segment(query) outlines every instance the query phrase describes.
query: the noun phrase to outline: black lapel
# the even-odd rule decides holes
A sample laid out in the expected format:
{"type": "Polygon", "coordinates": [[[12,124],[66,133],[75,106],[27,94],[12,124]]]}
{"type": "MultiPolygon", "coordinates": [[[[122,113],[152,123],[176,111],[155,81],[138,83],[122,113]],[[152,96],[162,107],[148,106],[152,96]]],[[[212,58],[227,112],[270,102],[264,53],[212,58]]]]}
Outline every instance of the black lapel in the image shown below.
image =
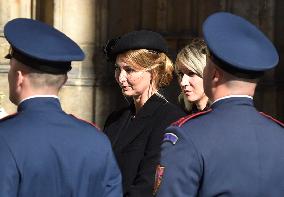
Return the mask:
{"type": "Polygon", "coordinates": [[[121,114],[117,114],[117,116],[115,118],[116,120],[110,124],[107,128],[105,128],[104,132],[106,133],[110,140],[113,148],[114,147],[115,147],[117,142],[121,135],[126,124],[127,124],[131,111],[130,110],[126,110],[121,114]]]}
{"type": "Polygon", "coordinates": [[[122,149],[132,141],[142,132],[147,128],[147,130],[150,130],[151,128],[152,123],[153,119],[153,115],[156,111],[162,105],[167,101],[162,98],[158,97],[157,95],[153,95],[144,105],[141,110],[137,113],[136,117],[135,117],[125,130],[121,131],[119,138],[119,139],[115,145],[116,149],[122,149]]]}

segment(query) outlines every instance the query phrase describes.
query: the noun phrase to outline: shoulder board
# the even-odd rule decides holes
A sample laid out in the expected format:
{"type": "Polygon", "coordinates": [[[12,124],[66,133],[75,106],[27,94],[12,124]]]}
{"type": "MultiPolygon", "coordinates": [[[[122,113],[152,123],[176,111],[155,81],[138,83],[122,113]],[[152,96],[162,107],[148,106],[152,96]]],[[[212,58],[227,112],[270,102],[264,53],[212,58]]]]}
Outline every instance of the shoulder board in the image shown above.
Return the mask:
{"type": "Polygon", "coordinates": [[[204,114],[206,114],[212,111],[212,109],[210,109],[208,110],[199,112],[186,116],[185,116],[181,118],[177,121],[173,123],[172,122],[172,126],[176,126],[180,127],[181,126],[185,123],[191,119],[193,119],[204,114]]]}
{"type": "Polygon", "coordinates": [[[263,112],[259,112],[260,114],[273,121],[277,123],[281,126],[284,127],[284,123],[283,123],[280,121],[276,119],[271,116],[266,114],[263,112]]]}
{"type": "Polygon", "coordinates": [[[77,119],[89,124],[95,127],[99,130],[100,130],[100,129],[95,123],[87,121],[83,119],[79,118],[72,114],[68,114],[71,116],[77,119]]]}
{"type": "Polygon", "coordinates": [[[0,121],[4,121],[12,118],[18,114],[17,112],[12,114],[2,117],[4,118],[1,118],[0,121]]]}

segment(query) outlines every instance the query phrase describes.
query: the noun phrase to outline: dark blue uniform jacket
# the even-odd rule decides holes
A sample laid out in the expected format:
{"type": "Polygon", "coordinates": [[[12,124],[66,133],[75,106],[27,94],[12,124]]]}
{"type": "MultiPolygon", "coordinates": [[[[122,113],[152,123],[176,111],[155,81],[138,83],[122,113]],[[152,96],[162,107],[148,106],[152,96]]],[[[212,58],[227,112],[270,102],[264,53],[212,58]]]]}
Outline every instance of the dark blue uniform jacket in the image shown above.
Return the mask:
{"type": "Polygon", "coordinates": [[[183,124],[178,124],[167,129],[167,132],[175,134],[178,138],[175,145],[169,139],[162,144],[162,152],[161,165],[164,169],[160,186],[157,197],[218,197],[284,197],[284,127],[277,123],[257,111],[253,105],[253,100],[245,97],[240,98],[234,97],[218,101],[212,105],[212,111],[190,119],[183,124]]]}
{"type": "Polygon", "coordinates": [[[19,105],[17,114],[0,121],[0,196],[3,197],[118,197],[122,196],[121,181],[121,176],[112,152],[110,143],[105,135],[97,130],[93,125],[89,124],[63,112],[60,106],[59,100],[55,98],[41,98],[39,97],[26,100],[19,105]]]}

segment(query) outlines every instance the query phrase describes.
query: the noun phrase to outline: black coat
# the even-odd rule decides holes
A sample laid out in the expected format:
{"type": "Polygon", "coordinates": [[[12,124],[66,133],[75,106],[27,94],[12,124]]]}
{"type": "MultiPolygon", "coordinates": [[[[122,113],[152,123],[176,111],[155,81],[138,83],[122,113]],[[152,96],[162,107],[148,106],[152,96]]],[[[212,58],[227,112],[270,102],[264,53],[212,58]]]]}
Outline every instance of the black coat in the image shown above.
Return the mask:
{"type": "Polygon", "coordinates": [[[104,127],[104,131],[108,136],[112,144],[113,149],[122,173],[124,196],[130,197],[138,197],[142,196],[145,197],[152,196],[155,174],[155,169],[159,161],[160,147],[164,132],[166,127],[186,114],[178,107],[170,103],[164,98],[160,96],[153,95],[144,105],[134,118],[134,105],[132,105],[119,111],[112,113],[108,118],[104,127]]]}

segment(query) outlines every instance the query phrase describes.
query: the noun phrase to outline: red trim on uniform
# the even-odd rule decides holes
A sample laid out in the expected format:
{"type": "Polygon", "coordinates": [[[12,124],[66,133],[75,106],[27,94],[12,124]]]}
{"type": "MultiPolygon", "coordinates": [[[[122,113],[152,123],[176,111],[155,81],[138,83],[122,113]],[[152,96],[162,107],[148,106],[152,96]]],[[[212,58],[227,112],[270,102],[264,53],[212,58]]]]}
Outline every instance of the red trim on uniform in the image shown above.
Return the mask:
{"type": "Polygon", "coordinates": [[[156,168],[155,178],[155,182],[153,192],[153,196],[155,196],[161,184],[165,169],[165,167],[160,165],[160,163],[156,168]]]}
{"type": "Polygon", "coordinates": [[[173,126],[177,126],[181,123],[179,122],[182,122],[186,119],[192,115],[187,115],[183,117],[182,117],[178,120],[172,123],[171,125],[173,126]]]}
{"type": "Polygon", "coordinates": [[[201,111],[187,116],[185,116],[181,118],[177,121],[173,123],[172,122],[172,126],[176,126],[180,127],[181,126],[186,122],[189,120],[199,116],[207,113],[213,110],[211,109],[209,109],[205,111],[201,111]]]}
{"type": "Polygon", "coordinates": [[[100,130],[100,129],[95,123],[87,121],[83,119],[79,118],[72,114],[68,114],[70,115],[77,119],[87,123],[95,127],[100,130]]]}
{"type": "Polygon", "coordinates": [[[263,112],[259,112],[260,114],[268,118],[277,123],[283,127],[284,127],[284,123],[283,123],[280,121],[276,119],[271,116],[266,114],[263,112]]]}
{"type": "Polygon", "coordinates": [[[0,121],[2,121],[13,117],[18,114],[16,111],[15,113],[7,115],[7,116],[1,118],[0,121]]]}

